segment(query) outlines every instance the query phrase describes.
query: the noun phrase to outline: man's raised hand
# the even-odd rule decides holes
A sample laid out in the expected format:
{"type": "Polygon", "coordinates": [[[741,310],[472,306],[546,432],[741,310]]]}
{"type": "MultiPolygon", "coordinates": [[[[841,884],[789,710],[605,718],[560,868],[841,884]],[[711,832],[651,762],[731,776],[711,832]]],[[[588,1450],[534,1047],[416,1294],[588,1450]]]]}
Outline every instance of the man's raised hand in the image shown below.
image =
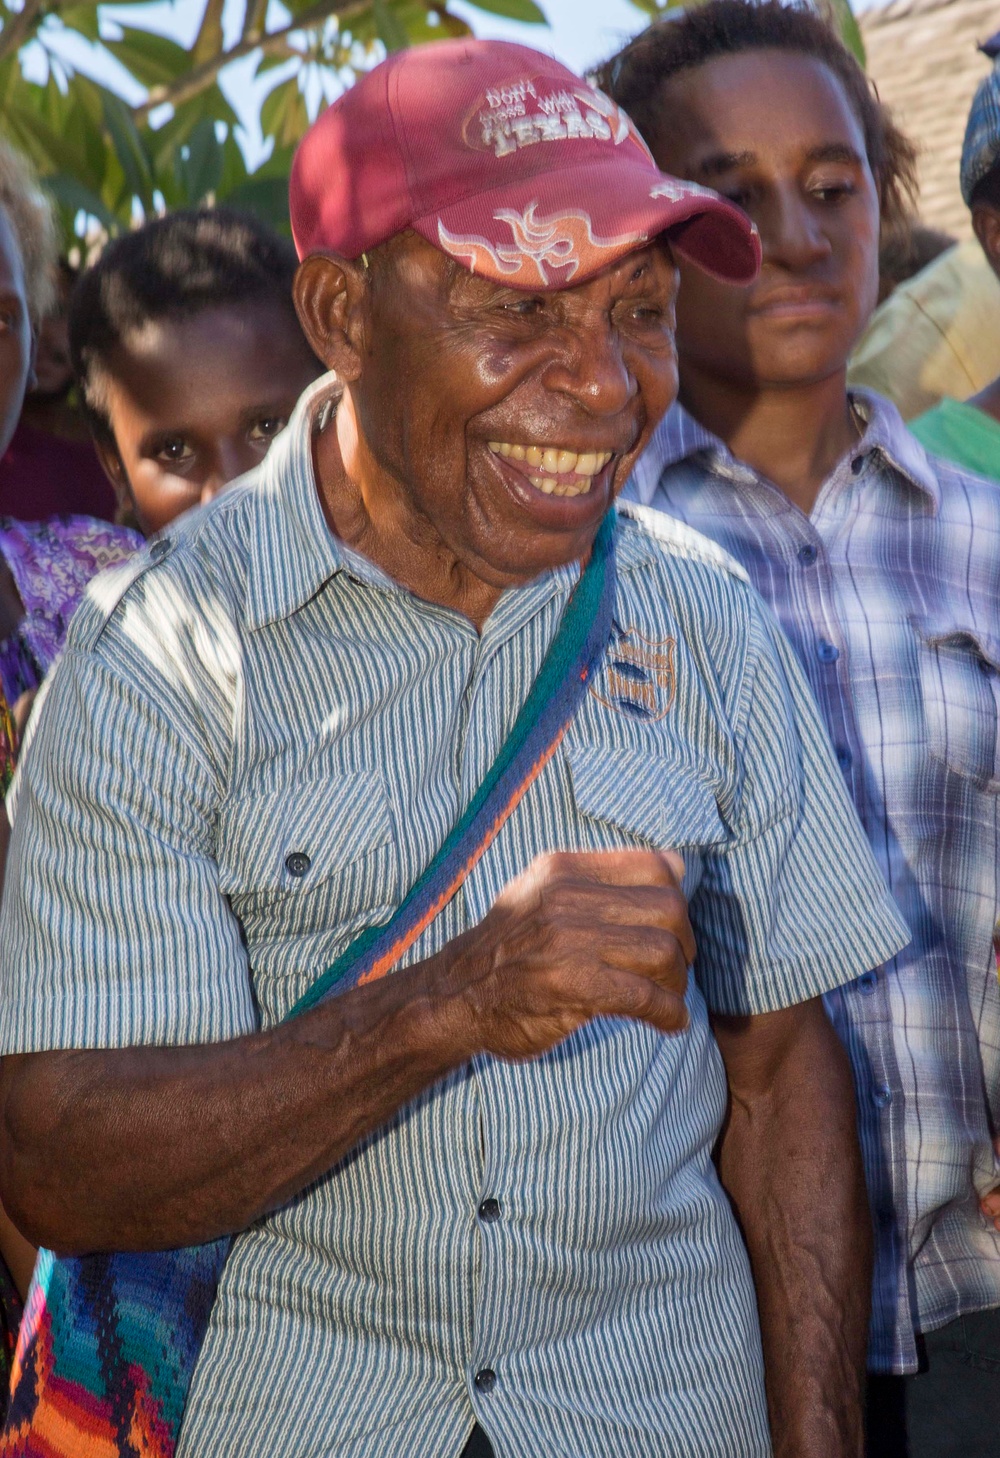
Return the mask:
{"type": "Polygon", "coordinates": [[[528,1058],[543,1053],[595,1016],[643,1019],[667,1034],[684,1030],[688,1021],[684,998],[695,947],[681,884],[684,864],[675,853],[634,850],[544,854],[505,889],[484,920],[429,961],[436,993],[452,999],[473,1045],[503,1058],[528,1058]]]}

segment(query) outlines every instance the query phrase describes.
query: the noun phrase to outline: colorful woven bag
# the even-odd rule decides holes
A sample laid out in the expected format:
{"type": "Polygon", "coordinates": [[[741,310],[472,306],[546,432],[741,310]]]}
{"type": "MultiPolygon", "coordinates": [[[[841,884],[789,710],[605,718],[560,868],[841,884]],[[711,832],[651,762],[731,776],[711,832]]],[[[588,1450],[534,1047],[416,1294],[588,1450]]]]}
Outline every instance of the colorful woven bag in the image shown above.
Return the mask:
{"type": "MultiPolygon", "coordinates": [[[[40,1251],[15,1354],[10,1405],[0,1445],[0,1458],[173,1458],[190,1385],[232,1238],[196,1247],[153,1253],[123,1253],[64,1258],[40,1251]]],[[[574,715],[610,637],[615,590],[614,513],[610,512],[601,527],[588,563],[565,608],[560,626],[513,728],[479,790],[432,861],[388,922],[364,931],[324,973],[287,1015],[293,1018],[331,995],[385,976],[452,898],[552,755],[574,715]]]]}

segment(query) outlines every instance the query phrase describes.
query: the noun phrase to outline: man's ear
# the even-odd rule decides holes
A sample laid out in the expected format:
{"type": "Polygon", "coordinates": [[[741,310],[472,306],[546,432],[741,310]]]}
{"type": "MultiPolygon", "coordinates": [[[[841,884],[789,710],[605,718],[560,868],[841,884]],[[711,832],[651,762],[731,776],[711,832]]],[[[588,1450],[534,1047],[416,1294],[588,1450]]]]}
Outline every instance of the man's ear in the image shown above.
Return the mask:
{"type": "Polygon", "coordinates": [[[977,238],[994,273],[1000,278],[1000,211],[990,203],[978,202],[972,207],[972,225],[977,238]]]}
{"type": "Polygon", "coordinates": [[[329,254],[316,254],[308,257],[299,265],[293,285],[294,302],[302,328],[314,353],[347,384],[357,380],[361,372],[369,285],[367,272],[360,263],[329,254]]]}

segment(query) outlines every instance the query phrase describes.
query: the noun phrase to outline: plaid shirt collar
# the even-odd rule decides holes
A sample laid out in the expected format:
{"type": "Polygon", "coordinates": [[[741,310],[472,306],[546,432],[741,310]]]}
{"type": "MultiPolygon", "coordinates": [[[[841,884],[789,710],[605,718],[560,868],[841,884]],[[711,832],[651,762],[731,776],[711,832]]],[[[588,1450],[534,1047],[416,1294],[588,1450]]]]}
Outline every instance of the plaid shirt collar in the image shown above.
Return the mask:
{"type": "MultiPolygon", "coordinates": [[[[675,403],[657,426],[630,479],[629,496],[644,506],[651,506],[662,473],[665,469],[700,453],[711,456],[714,476],[737,485],[750,469],[735,458],[721,439],[699,423],[680,403],[675,403]]],[[[924,448],[909,431],[895,406],[885,398],[867,390],[853,389],[850,397],[866,428],[858,448],[850,454],[866,455],[877,450],[886,465],[902,480],[924,495],[933,515],[941,505],[937,476],[924,448]]],[[[834,475],[845,463],[839,462],[834,475]]]]}

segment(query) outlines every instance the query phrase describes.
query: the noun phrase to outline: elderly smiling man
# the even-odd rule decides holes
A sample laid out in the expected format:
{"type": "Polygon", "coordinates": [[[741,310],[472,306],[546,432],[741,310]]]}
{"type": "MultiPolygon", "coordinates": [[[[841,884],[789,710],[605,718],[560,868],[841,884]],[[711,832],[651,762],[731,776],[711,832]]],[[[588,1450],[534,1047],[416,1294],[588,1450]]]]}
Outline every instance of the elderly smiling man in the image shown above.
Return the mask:
{"type": "Polygon", "coordinates": [[[2,1192],[26,1233],[63,1254],[40,1259],[4,1453],[166,1454],[187,1458],[490,1454],[503,1458],[762,1458],[773,1450],[800,1458],[859,1454],[868,1234],[849,1073],[818,996],[887,958],[903,940],[792,655],[738,567],[687,528],[610,508],[675,389],[673,250],[733,281],[754,275],[757,240],[738,209],[659,173],[623,113],[548,58],[516,46],[461,41],[393,56],[327,111],[302,144],[291,185],[299,311],[313,347],[336,373],[312,388],[258,474],[96,588],[75,623],[21,766],[2,926],[2,1192]]]}

